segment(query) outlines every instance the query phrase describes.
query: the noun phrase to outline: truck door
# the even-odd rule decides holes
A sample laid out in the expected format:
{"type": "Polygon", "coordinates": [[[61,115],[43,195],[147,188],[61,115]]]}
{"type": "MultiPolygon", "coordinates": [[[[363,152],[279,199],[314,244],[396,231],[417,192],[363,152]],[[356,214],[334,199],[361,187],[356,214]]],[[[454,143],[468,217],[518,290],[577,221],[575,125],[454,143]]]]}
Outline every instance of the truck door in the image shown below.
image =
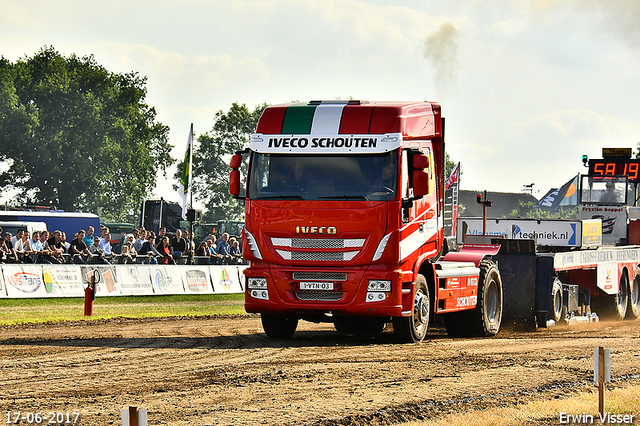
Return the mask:
{"type": "Polygon", "coordinates": [[[400,232],[401,248],[401,260],[417,250],[423,252],[439,252],[438,237],[438,210],[436,188],[436,182],[432,150],[430,146],[422,146],[416,145],[402,151],[402,172],[401,179],[403,204],[402,213],[403,225],[400,232]],[[421,153],[427,155],[429,159],[429,166],[426,170],[429,177],[429,193],[421,198],[415,200],[411,180],[412,166],[412,156],[421,153]]]}

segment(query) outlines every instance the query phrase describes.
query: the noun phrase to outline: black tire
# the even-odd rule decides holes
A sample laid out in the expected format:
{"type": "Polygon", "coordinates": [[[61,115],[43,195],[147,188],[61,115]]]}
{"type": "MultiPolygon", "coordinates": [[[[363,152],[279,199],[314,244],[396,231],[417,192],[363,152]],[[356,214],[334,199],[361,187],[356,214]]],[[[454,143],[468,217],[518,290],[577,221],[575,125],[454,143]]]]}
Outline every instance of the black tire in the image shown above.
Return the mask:
{"type": "Polygon", "coordinates": [[[558,278],[554,278],[551,293],[551,318],[558,324],[566,322],[567,312],[565,304],[563,302],[563,291],[561,282],[558,278]]]}
{"type": "Polygon", "coordinates": [[[415,282],[414,304],[412,314],[406,317],[393,317],[393,323],[394,333],[398,341],[402,343],[417,343],[422,341],[427,334],[429,322],[429,317],[431,313],[431,301],[428,288],[425,277],[419,273],[415,282]]]}
{"type": "Polygon", "coordinates": [[[625,319],[636,319],[640,317],[640,268],[636,268],[634,275],[633,285],[633,289],[629,290],[628,305],[625,319]]]}
{"type": "Polygon", "coordinates": [[[296,331],[299,319],[294,316],[286,314],[274,314],[262,313],[261,318],[263,329],[268,337],[278,339],[286,339],[292,337],[295,332],[296,331]]]}
{"type": "Polygon", "coordinates": [[[503,302],[501,278],[498,270],[495,264],[489,261],[482,261],[480,265],[480,274],[477,305],[474,309],[455,313],[445,314],[445,326],[449,335],[457,337],[480,336],[478,337],[494,336],[499,332],[501,324],[503,309],[503,302]]]}
{"type": "Polygon", "coordinates": [[[612,296],[601,291],[600,296],[595,301],[596,312],[600,315],[602,319],[608,320],[619,321],[625,318],[627,310],[629,295],[629,287],[628,278],[626,272],[623,272],[619,285],[619,292],[612,296]]]}

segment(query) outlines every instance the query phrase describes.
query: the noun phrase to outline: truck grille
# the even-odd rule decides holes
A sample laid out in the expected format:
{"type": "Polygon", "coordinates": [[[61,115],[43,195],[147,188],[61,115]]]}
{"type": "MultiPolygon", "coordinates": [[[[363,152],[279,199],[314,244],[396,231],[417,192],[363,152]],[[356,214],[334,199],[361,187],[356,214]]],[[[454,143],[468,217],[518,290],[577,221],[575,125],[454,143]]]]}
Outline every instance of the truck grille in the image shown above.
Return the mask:
{"type": "Polygon", "coordinates": [[[347,273],[329,272],[293,272],[292,276],[293,280],[303,281],[304,280],[327,281],[347,281],[347,273]]]}
{"type": "Polygon", "coordinates": [[[296,291],[295,294],[296,298],[300,300],[326,301],[338,301],[342,298],[343,292],[314,291],[296,291]]]}
{"type": "Polygon", "coordinates": [[[310,261],[322,262],[335,261],[350,261],[359,253],[358,251],[338,252],[316,252],[294,251],[288,251],[276,249],[276,251],[283,259],[287,260],[310,261]]]}
{"type": "Polygon", "coordinates": [[[322,249],[358,248],[364,246],[365,239],[315,239],[293,238],[272,238],[271,241],[274,246],[282,247],[299,248],[322,249]]]}

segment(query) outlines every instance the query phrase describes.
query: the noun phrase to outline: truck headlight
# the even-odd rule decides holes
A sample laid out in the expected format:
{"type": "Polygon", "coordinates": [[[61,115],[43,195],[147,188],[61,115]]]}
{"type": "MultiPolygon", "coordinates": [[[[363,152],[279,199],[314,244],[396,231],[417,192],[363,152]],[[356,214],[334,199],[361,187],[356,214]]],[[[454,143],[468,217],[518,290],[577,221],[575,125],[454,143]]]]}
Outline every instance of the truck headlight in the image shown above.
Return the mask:
{"type": "Polygon", "coordinates": [[[250,289],[267,289],[267,280],[264,278],[247,278],[247,287],[250,289]]]}
{"type": "Polygon", "coordinates": [[[369,280],[367,292],[391,292],[391,287],[392,285],[390,280],[369,280]]]}

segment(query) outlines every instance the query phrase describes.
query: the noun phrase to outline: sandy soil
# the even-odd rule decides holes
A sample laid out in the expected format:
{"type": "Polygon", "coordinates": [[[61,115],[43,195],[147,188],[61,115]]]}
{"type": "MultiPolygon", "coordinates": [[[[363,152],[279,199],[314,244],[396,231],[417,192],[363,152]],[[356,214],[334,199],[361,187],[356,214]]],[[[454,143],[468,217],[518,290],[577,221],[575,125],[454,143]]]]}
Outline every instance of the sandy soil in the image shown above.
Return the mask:
{"type": "MultiPolygon", "coordinates": [[[[349,336],[335,332],[332,325],[302,322],[292,340],[274,341],[264,336],[258,315],[194,319],[122,320],[0,327],[0,413],[7,421],[7,411],[27,413],[81,412],[77,425],[120,425],[120,409],[132,406],[148,409],[150,425],[384,425],[430,417],[485,406],[513,405],[536,399],[550,399],[593,388],[592,348],[602,346],[611,349],[613,386],[640,384],[640,321],[578,325],[533,331],[507,330],[490,339],[451,339],[436,325],[422,344],[396,345],[390,331],[374,338],[349,336]]],[[[541,419],[540,424],[558,424],[556,419],[541,419]]]]}

